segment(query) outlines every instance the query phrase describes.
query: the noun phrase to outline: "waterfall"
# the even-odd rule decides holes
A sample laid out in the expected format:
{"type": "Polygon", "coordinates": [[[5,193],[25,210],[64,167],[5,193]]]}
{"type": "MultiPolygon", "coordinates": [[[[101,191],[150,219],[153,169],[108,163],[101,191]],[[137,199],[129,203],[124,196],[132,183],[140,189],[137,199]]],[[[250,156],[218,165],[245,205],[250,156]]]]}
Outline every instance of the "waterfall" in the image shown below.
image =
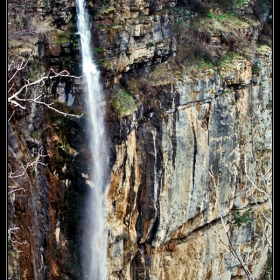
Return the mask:
{"type": "Polygon", "coordinates": [[[105,200],[107,193],[106,173],[109,156],[107,154],[107,143],[105,133],[103,98],[100,84],[99,83],[99,72],[93,61],[91,40],[90,23],[86,8],[85,0],[76,0],[77,16],[78,33],[80,37],[80,43],[82,59],[83,74],[85,78],[87,95],[86,100],[87,110],[89,121],[89,135],[91,150],[91,163],[92,161],[91,171],[89,175],[90,189],[86,204],[85,223],[86,228],[84,230],[85,234],[84,238],[84,242],[82,246],[82,254],[84,259],[81,260],[82,264],[82,269],[83,279],[94,280],[105,280],[107,276],[106,256],[107,254],[107,237],[105,200]]]}

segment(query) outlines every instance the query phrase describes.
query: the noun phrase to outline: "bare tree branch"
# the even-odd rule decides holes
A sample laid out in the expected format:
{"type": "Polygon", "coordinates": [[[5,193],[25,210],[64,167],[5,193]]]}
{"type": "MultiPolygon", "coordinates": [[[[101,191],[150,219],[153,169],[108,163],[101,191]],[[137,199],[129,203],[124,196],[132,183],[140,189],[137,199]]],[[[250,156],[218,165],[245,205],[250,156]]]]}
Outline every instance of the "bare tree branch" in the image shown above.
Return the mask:
{"type": "Polygon", "coordinates": [[[12,244],[16,244],[21,245],[28,243],[26,241],[22,242],[20,242],[18,241],[18,237],[16,236],[15,231],[19,230],[21,228],[14,226],[16,225],[12,225],[12,227],[8,229],[8,239],[12,244]],[[12,234],[15,237],[13,238],[12,239],[12,234]]]}
{"type": "Polygon", "coordinates": [[[28,163],[24,166],[22,166],[23,171],[19,174],[16,174],[16,172],[12,172],[10,165],[8,165],[10,169],[10,172],[8,172],[8,178],[11,179],[15,179],[21,177],[27,172],[28,168],[31,168],[31,172],[32,171],[37,169],[37,165],[40,164],[46,166],[48,165],[40,161],[41,159],[41,158],[49,156],[47,153],[47,155],[43,155],[43,149],[44,148],[40,147],[36,157],[35,160],[29,163],[28,163]]]}
{"type": "MultiPolygon", "coordinates": [[[[48,75],[44,76],[37,80],[33,82],[26,80],[27,83],[9,97],[8,98],[8,102],[16,107],[20,107],[21,109],[25,109],[27,108],[20,103],[20,102],[24,102],[35,103],[43,105],[56,112],[65,116],[80,118],[83,114],[79,115],[71,114],[63,112],[51,106],[55,103],[48,104],[44,102],[37,100],[42,97],[42,94],[37,97],[33,99],[23,98],[19,98],[19,95],[25,90],[26,90],[32,86],[37,85],[41,83],[41,87],[45,85],[45,80],[50,80],[59,77],[78,78],[82,78],[82,76],[78,77],[70,74],[68,71],[64,70],[58,73],[56,72],[51,68],[48,73],[48,75]]],[[[11,83],[12,81],[15,77],[18,72],[25,68],[28,62],[28,61],[32,55],[30,55],[26,62],[22,61],[21,63],[16,66],[16,70],[12,77],[9,79],[8,83],[11,83]]],[[[9,94],[13,88],[14,90],[14,82],[10,87],[8,91],[9,94]]],[[[12,65],[12,64],[8,65],[11,69],[12,65]]]]}
{"type": "MultiPolygon", "coordinates": [[[[244,164],[245,168],[244,173],[245,171],[246,176],[254,188],[253,189],[249,189],[251,193],[251,197],[252,197],[255,203],[263,216],[267,222],[267,224],[268,222],[271,226],[272,224],[268,219],[259,206],[258,203],[255,198],[253,193],[256,189],[260,192],[265,194],[267,197],[269,201],[270,205],[272,205],[271,199],[267,192],[257,186],[252,180],[248,174],[247,169],[247,164],[246,155],[244,155],[244,164]]],[[[269,173],[269,178],[271,178],[271,176],[269,173]]]]}
{"type": "Polygon", "coordinates": [[[244,155],[244,162],[245,168],[244,173],[245,171],[246,176],[251,183],[254,187],[256,189],[260,192],[264,193],[268,198],[268,199],[271,204],[271,200],[269,195],[264,190],[260,188],[254,183],[250,177],[247,172],[246,161],[247,161],[246,159],[246,155],[244,155]]]}
{"type": "Polygon", "coordinates": [[[209,170],[209,175],[210,175],[213,181],[213,185],[216,190],[217,200],[217,207],[218,211],[220,214],[220,218],[225,232],[228,240],[229,244],[225,244],[225,241],[224,243],[218,234],[219,238],[219,239],[222,243],[222,244],[228,248],[227,252],[228,250],[236,260],[237,259],[240,264],[246,275],[249,280],[253,280],[253,276],[248,268],[240,255],[236,250],[233,245],[229,234],[229,230],[227,230],[225,222],[219,206],[219,197],[218,188],[216,184],[215,177],[215,175],[212,170],[212,166],[211,168],[211,173],[209,170]]]}
{"type": "MultiPolygon", "coordinates": [[[[32,54],[30,54],[28,58],[24,64],[24,60],[22,60],[20,64],[16,65],[14,66],[16,66],[16,70],[12,77],[8,80],[8,84],[9,83],[12,81],[19,71],[23,70],[26,66],[32,56],[32,54]]],[[[14,64],[15,63],[10,63],[8,66],[8,71],[10,71],[12,67],[14,64]]]]}
{"type": "Polygon", "coordinates": [[[22,190],[25,192],[26,190],[23,188],[18,188],[15,186],[9,186],[7,187],[13,189],[13,190],[8,192],[8,194],[11,194],[17,191],[22,190]]]}

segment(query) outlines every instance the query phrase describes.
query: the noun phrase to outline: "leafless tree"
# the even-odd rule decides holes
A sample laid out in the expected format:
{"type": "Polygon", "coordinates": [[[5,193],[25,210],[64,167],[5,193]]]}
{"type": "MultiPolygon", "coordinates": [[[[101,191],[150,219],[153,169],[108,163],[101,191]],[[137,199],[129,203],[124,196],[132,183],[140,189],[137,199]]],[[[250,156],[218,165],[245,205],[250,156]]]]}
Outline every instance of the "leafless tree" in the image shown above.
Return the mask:
{"type": "Polygon", "coordinates": [[[26,67],[29,60],[32,55],[30,55],[28,59],[25,61],[22,60],[18,65],[11,63],[8,66],[8,70],[15,67],[16,69],[13,75],[9,78],[8,83],[9,86],[8,91],[8,104],[9,104],[15,107],[19,107],[22,109],[26,109],[25,103],[34,103],[46,106],[50,109],[55,111],[60,114],[71,117],[79,118],[83,115],[78,115],[66,113],[61,111],[57,109],[52,106],[54,103],[49,104],[40,100],[44,93],[41,89],[38,96],[33,98],[20,97],[31,87],[37,85],[41,88],[44,88],[46,80],[50,81],[51,80],[59,77],[80,78],[82,77],[72,76],[68,71],[64,70],[58,73],[51,68],[46,76],[43,76],[37,80],[32,82],[26,79],[26,83],[18,90],[15,90],[15,84],[13,81],[19,72],[23,70],[26,67]]]}
{"type": "MultiPolygon", "coordinates": [[[[269,231],[271,231],[272,224],[271,220],[262,210],[257,200],[254,195],[254,192],[257,191],[262,194],[266,197],[271,209],[272,209],[271,188],[272,172],[271,167],[264,175],[261,171],[257,173],[262,175],[260,175],[262,182],[262,188],[255,183],[251,177],[248,172],[247,163],[247,158],[244,154],[244,172],[246,177],[248,181],[247,187],[242,191],[246,196],[252,198],[261,215],[264,219],[260,219],[263,229],[264,238],[271,248],[272,244],[269,235],[269,231]]],[[[248,279],[253,280],[253,276],[248,267],[242,258],[238,246],[234,246],[231,241],[230,226],[234,224],[234,222],[226,222],[222,214],[219,203],[219,196],[218,187],[215,180],[215,175],[211,169],[209,172],[214,187],[216,191],[217,201],[217,210],[219,213],[223,228],[225,233],[226,233],[227,239],[226,241],[222,239],[220,235],[216,232],[217,235],[220,241],[224,246],[227,252],[231,253],[234,258],[239,262],[248,279]]]]}
{"type": "MultiPolygon", "coordinates": [[[[29,163],[28,163],[24,166],[22,166],[20,170],[16,170],[14,173],[10,165],[8,164],[9,171],[8,172],[8,178],[11,179],[15,179],[24,176],[24,175],[27,171],[29,168],[29,171],[32,171],[37,169],[37,165],[39,164],[47,166],[46,165],[46,164],[41,161],[43,157],[47,157],[49,155],[44,155],[42,151],[44,150],[42,149],[44,148],[40,147],[36,157],[35,160],[29,163]]],[[[16,190],[11,190],[13,191],[8,192],[8,194],[13,192],[16,190]]]]}
{"type": "Polygon", "coordinates": [[[221,221],[225,232],[227,237],[227,241],[224,241],[216,231],[216,235],[217,234],[220,241],[224,246],[227,252],[229,252],[240,264],[247,277],[249,280],[253,280],[253,276],[244,261],[237,248],[232,244],[230,234],[229,227],[226,223],[222,214],[219,203],[219,193],[217,183],[216,185],[215,175],[211,169],[211,173],[209,170],[209,175],[211,176],[213,184],[214,189],[216,190],[217,202],[217,210],[220,216],[221,221]]]}
{"type": "MultiPolygon", "coordinates": [[[[20,160],[16,158],[16,156],[12,153],[13,157],[14,155],[15,160],[19,161],[19,167],[14,171],[9,163],[8,164],[8,183],[13,182],[15,183],[9,184],[8,185],[8,197],[9,197],[11,201],[11,205],[13,205],[13,201],[15,200],[16,194],[14,193],[22,191],[26,192],[25,188],[21,186],[19,187],[17,183],[16,185],[16,180],[20,179],[25,176],[25,175],[28,171],[31,172],[35,170],[36,172],[38,164],[46,166],[48,164],[45,164],[42,160],[43,158],[49,156],[43,154],[43,149],[44,148],[40,147],[38,153],[36,153],[36,156],[34,160],[30,162],[25,165],[22,164],[20,160]]],[[[10,242],[15,250],[18,252],[22,252],[17,249],[17,245],[22,245],[26,244],[26,241],[20,241],[18,237],[17,236],[17,231],[21,229],[13,223],[8,229],[8,242],[10,242]]]]}
{"type": "Polygon", "coordinates": [[[17,236],[16,235],[16,231],[20,229],[20,228],[14,225],[12,225],[8,230],[8,239],[10,243],[11,241],[12,245],[17,244],[21,245],[26,244],[26,241],[22,242],[19,241],[17,236]]]}
{"type": "MultiPolygon", "coordinates": [[[[41,100],[44,93],[46,82],[59,77],[76,78],[82,78],[70,75],[68,71],[64,70],[58,73],[51,69],[49,71],[46,75],[41,77],[35,81],[25,80],[25,84],[19,88],[16,84],[18,81],[22,70],[26,68],[32,56],[32,54],[25,60],[23,60],[17,64],[13,62],[8,64],[8,105],[15,109],[8,120],[9,122],[12,117],[17,106],[23,110],[27,109],[27,104],[34,103],[44,106],[66,117],[80,118],[83,115],[70,114],[57,109],[52,106],[55,103],[47,103],[41,100]],[[30,98],[29,90],[33,87],[36,87],[37,96],[33,98],[30,98]]],[[[7,194],[11,202],[11,206],[14,207],[13,204],[16,198],[27,191],[20,182],[22,178],[27,175],[27,172],[37,171],[38,165],[46,165],[43,160],[43,158],[49,156],[43,153],[43,147],[39,147],[38,152],[33,152],[33,159],[24,165],[10,149],[10,151],[13,158],[13,163],[8,162],[8,186],[7,194]],[[18,161],[18,164],[14,163],[18,161]]],[[[14,224],[8,226],[7,240],[18,254],[22,251],[18,248],[22,245],[26,244],[26,241],[21,241],[18,236],[20,227],[14,224]]]]}

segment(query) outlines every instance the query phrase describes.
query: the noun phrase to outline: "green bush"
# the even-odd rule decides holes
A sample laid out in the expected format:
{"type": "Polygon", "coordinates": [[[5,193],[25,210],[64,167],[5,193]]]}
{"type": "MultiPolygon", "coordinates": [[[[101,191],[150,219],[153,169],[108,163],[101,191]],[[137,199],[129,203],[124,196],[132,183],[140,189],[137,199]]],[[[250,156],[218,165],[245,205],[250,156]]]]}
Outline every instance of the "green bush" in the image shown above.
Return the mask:
{"type": "Polygon", "coordinates": [[[119,117],[130,115],[137,107],[137,105],[131,95],[126,92],[122,91],[123,90],[117,90],[109,103],[109,106],[113,114],[117,115],[119,117]]]}
{"type": "Polygon", "coordinates": [[[259,74],[260,70],[259,65],[258,67],[257,63],[254,63],[252,66],[252,74],[259,74]]]}
{"type": "Polygon", "coordinates": [[[253,220],[252,217],[251,213],[252,209],[253,208],[250,208],[247,210],[242,214],[238,211],[234,213],[233,212],[234,219],[233,223],[237,225],[239,227],[243,224],[245,224],[253,220]]]}
{"type": "Polygon", "coordinates": [[[98,47],[94,47],[93,49],[94,53],[101,53],[102,52],[102,48],[98,47]]]}
{"type": "Polygon", "coordinates": [[[33,131],[32,131],[30,135],[31,135],[31,137],[35,139],[40,140],[40,135],[39,131],[35,130],[33,131]]]}
{"type": "Polygon", "coordinates": [[[265,268],[265,272],[263,277],[262,280],[271,280],[272,278],[273,266],[272,268],[273,262],[272,257],[272,253],[268,254],[268,256],[265,267],[264,270],[265,268]]]}
{"type": "Polygon", "coordinates": [[[155,44],[152,42],[150,42],[146,44],[146,47],[149,48],[154,46],[155,44]]]}

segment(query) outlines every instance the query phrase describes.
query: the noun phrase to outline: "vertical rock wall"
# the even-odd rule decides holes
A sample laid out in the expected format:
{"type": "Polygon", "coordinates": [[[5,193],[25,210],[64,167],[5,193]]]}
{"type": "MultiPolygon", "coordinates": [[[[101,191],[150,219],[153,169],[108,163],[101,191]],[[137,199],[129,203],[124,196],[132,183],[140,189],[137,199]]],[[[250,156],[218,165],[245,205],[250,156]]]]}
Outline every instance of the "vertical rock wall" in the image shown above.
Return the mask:
{"type": "Polygon", "coordinates": [[[246,61],[236,61],[236,65],[243,65],[232,78],[245,80],[245,85],[238,89],[228,87],[224,91],[218,75],[209,73],[200,78],[185,77],[174,85],[168,93],[170,98],[175,95],[179,95],[177,105],[173,103],[162,118],[152,117],[148,121],[138,123],[128,136],[126,142],[116,147],[117,158],[112,169],[111,182],[108,204],[109,210],[108,224],[110,233],[108,262],[112,279],[230,279],[234,276],[247,279],[239,261],[231,255],[224,244],[231,242],[251,271],[255,279],[259,279],[270,246],[271,228],[265,219],[271,215],[271,201],[267,196],[272,185],[261,183],[259,176],[260,171],[264,175],[271,173],[271,147],[267,140],[271,132],[271,62],[269,53],[257,60],[265,70],[257,77],[254,85],[250,85],[251,70],[246,61]],[[234,224],[234,214],[237,210],[243,213],[250,209],[253,220],[238,226],[234,224]],[[225,224],[224,228],[221,217],[225,224]]]}
{"type": "MultiPolygon", "coordinates": [[[[192,32],[191,19],[199,19],[197,12],[185,7],[183,1],[174,2],[158,1],[86,1],[92,20],[93,50],[96,62],[100,66],[102,86],[108,102],[107,109],[108,136],[111,142],[110,153],[111,172],[108,199],[108,279],[112,280],[225,279],[246,279],[247,267],[255,279],[260,279],[272,250],[271,239],[272,95],[272,53],[270,48],[257,50],[255,42],[260,35],[263,22],[241,21],[242,27],[225,22],[221,27],[217,20],[210,35],[203,30],[197,30],[199,47],[207,42],[206,49],[213,51],[213,57],[224,54],[238,37],[252,47],[251,60],[241,56],[233,59],[230,65],[185,72],[183,61],[170,61],[188,50],[192,32]],[[136,109],[124,116],[111,115],[109,103],[117,90],[130,87],[133,79],[140,81],[144,77],[141,85],[145,92],[133,92],[136,109]],[[165,70],[152,85],[151,78],[156,65],[166,65],[165,70]],[[254,65],[259,69],[252,74],[254,65]]],[[[83,217],[83,205],[89,187],[88,146],[87,131],[82,79],[60,77],[26,92],[26,96],[34,98],[43,93],[40,101],[54,104],[59,111],[83,116],[78,119],[64,116],[41,105],[32,103],[24,108],[8,106],[8,274],[10,279],[83,279],[81,260],[88,254],[79,250],[88,223],[83,217]]],[[[16,83],[18,89],[32,72],[38,78],[52,69],[57,72],[67,70],[78,77],[81,72],[78,37],[75,33],[75,1],[25,1],[29,13],[43,23],[51,19],[49,37],[34,36],[28,41],[13,38],[9,45],[9,59],[14,63],[34,54],[16,83]]],[[[250,19],[253,2],[240,11],[250,19]]],[[[18,19],[11,14],[10,18],[15,25],[18,19]]]]}

